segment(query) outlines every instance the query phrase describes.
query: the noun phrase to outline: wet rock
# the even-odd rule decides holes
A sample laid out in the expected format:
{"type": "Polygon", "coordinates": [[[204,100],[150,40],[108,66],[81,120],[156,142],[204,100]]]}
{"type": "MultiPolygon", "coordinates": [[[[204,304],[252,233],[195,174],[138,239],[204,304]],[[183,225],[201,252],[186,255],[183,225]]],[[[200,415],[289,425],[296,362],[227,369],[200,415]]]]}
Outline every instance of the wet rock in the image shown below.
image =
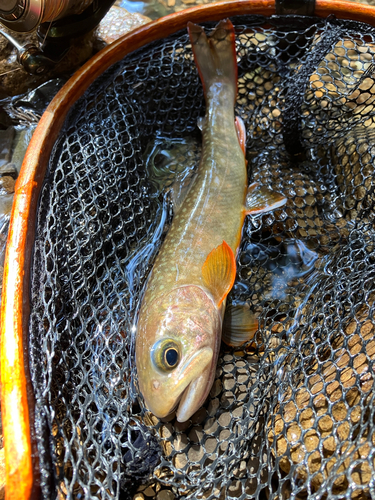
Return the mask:
{"type": "Polygon", "coordinates": [[[100,23],[96,31],[96,36],[107,44],[112,42],[121,36],[138,27],[151,21],[148,17],[138,13],[131,13],[122,7],[113,6],[100,23]]]}
{"type": "Polygon", "coordinates": [[[7,227],[4,231],[4,220],[9,219],[12,207],[13,199],[13,194],[1,194],[0,199],[0,256],[0,261],[2,258],[2,245],[4,242],[4,249],[5,245],[7,233],[7,227]]]}
{"type": "Polygon", "coordinates": [[[14,163],[5,163],[7,164],[3,164],[0,168],[0,177],[6,176],[10,176],[11,177],[16,178],[18,174],[16,166],[14,163]]]}
{"type": "Polygon", "coordinates": [[[4,176],[0,178],[0,193],[9,194],[14,193],[15,183],[15,181],[13,177],[9,176],[4,176]]]}
{"type": "Polygon", "coordinates": [[[19,173],[26,151],[36,126],[37,125],[35,125],[28,127],[21,130],[17,130],[15,136],[12,146],[12,155],[11,162],[15,167],[18,173],[19,173]]]}
{"type": "Polygon", "coordinates": [[[11,148],[12,142],[14,135],[14,127],[10,127],[5,130],[0,130],[0,167],[8,163],[9,163],[11,155],[11,148]]]}

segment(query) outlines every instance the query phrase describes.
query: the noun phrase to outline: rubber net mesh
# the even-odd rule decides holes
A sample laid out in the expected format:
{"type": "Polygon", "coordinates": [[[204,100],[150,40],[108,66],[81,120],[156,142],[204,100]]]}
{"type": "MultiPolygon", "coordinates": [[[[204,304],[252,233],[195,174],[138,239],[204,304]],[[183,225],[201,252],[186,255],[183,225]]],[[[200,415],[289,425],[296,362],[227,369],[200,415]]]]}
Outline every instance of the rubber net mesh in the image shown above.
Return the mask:
{"type": "MultiPolygon", "coordinates": [[[[173,415],[161,421],[147,411],[138,393],[134,356],[134,333],[140,299],[154,258],[173,217],[169,174],[187,163],[193,170],[199,161],[201,139],[196,120],[204,114],[204,99],[186,30],[132,53],[103,74],[72,108],[52,154],[39,205],[32,274],[32,302],[30,322],[30,366],[35,395],[35,428],[44,498],[91,499],[133,498],[188,499],[375,498],[374,360],[375,240],[374,218],[375,94],[375,28],[355,22],[311,17],[234,17],[239,70],[236,112],[246,123],[249,178],[286,195],[287,206],[265,215],[246,219],[237,264],[237,278],[227,304],[246,303],[259,319],[259,328],[253,340],[241,348],[222,347],[214,384],[205,405],[186,423],[178,423],[173,415]]],[[[205,24],[208,32],[215,24],[205,24]]]]}

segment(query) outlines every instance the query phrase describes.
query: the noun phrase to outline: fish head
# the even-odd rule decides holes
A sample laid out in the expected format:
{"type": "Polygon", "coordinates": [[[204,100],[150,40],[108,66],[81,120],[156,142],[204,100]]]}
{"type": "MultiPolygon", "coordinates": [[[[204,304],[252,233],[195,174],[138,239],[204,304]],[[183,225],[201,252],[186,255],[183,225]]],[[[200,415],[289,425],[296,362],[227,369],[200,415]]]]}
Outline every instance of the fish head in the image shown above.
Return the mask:
{"type": "Polygon", "coordinates": [[[177,408],[177,420],[183,422],[187,420],[201,407],[208,395],[214,380],[221,338],[222,312],[203,288],[193,285],[187,285],[176,288],[147,304],[147,300],[143,302],[138,323],[136,338],[136,360],[139,388],[150,411],[161,419],[177,408]]]}

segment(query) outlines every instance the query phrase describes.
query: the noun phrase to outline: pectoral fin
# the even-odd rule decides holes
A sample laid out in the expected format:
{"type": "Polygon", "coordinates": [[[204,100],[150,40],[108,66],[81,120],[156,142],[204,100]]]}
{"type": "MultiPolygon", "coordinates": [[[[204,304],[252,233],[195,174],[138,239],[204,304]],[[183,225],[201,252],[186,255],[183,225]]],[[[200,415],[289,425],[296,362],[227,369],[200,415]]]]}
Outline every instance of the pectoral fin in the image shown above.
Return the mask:
{"type": "Polygon", "coordinates": [[[214,297],[216,303],[218,307],[220,306],[233,286],[236,274],[236,266],[234,253],[229,245],[224,240],[223,243],[211,251],[202,267],[202,274],[205,286],[210,290],[214,297]]]}
{"type": "Polygon", "coordinates": [[[222,340],[228,345],[236,347],[239,346],[253,338],[258,328],[258,322],[253,313],[248,308],[245,304],[239,305],[228,305],[226,309],[223,323],[222,340]]]}
{"type": "Polygon", "coordinates": [[[287,200],[282,194],[272,191],[265,187],[259,185],[256,181],[248,187],[246,198],[246,206],[245,208],[246,214],[253,215],[264,213],[274,210],[283,206],[287,201],[287,200]]]}

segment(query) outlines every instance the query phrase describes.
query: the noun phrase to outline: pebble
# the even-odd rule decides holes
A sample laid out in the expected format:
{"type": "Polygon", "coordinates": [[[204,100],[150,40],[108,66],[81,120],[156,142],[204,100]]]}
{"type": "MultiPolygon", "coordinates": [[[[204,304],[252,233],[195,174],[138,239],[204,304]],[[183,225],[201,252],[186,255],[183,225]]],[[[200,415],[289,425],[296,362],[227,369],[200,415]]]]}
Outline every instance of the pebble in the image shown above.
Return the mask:
{"type": "Polygon", "coordinates": [[[144,493],[145,496],[149,497],[153,497],[155,494],[155,490],[151,487],[149,487],[145,489],[143,493],[144,493]]]}
{"type": "Polygon", "coordinates": [[[156,498],[158,500],[174,500],[175,496],[171,491],[165,490],[163,490],[159,492],[156,498]]]}

